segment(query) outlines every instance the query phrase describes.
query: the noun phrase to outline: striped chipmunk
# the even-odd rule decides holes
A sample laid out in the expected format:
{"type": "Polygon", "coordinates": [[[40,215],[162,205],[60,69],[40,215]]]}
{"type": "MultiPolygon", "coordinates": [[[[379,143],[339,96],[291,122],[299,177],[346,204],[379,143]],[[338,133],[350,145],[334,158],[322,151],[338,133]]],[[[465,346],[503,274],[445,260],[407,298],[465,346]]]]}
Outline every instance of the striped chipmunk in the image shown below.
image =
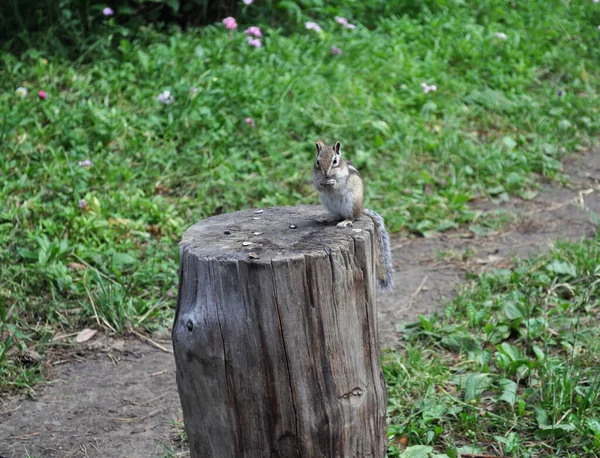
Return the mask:
{"type": "Polygon", "coordinates": [[[360,218],[363,213],[370,218],[374,223],[378,249],[377,274],[378,283],[381,290],[389,290],[394,288],[394,274],[390,247],[389,236],[385,228],[383,218],[374,211],[364,208],[364,183],[357,170],[352,164],[341,157],[341,145],[337,141],[334,146],[329,146],[319,140],[316,143],[316,161],[312,170],[313,182],[320,195],[324,206],[337,218],[344,219],[337,224],[338,228],[352,227],[353,221],[360,218]]]}

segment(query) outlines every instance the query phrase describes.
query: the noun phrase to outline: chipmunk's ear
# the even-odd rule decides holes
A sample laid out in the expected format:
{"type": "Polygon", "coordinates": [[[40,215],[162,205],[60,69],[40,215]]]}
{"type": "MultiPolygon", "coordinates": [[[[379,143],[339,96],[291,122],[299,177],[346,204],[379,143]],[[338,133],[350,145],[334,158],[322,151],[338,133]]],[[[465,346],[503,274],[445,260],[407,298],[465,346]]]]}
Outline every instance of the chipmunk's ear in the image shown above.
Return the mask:
{"type": "Polygon", "coordinates": [[[336,154],[341,155],[341,146],[340,142],[336,142],[334,146],[334,150],[336,154]]]}
{"type": "Polygon", "coordinates": [[[321,140],[317,140],[316,143],[316,149],[317,155],[325,145],[321,140]]]}

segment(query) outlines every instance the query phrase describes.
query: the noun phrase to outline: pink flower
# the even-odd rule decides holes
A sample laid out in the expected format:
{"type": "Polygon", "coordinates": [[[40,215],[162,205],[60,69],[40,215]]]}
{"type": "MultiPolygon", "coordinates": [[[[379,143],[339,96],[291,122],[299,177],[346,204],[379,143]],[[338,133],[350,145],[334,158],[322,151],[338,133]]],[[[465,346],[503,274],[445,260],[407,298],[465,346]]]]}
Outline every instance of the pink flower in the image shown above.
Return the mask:
{"type": "Polygon", "coordinates": [[[198,88],[196,87],[191,87],[190,90],[191,93],[196,94],[198,92],[198,88]]]}
{"type": "Polygon", "coordinates": [[[254,0],[243,0],[243,3],[247,5],[248,5],[252,4],[254,0]]]}
{"type": "Polygon", "coordinates": [[[260,40],[261,39],[250,37],[251,36],[247,37],[248,44],[251,46],[258,48],[262,47],[262,44],[260,40]]]}
{"type": "Polygon", "coordinates": [[[234,18],[232,17],[228,17],[223,20],[224,26],[225,24],[226,29],[231,30],[233,30],[237,28],[237,24],[234,18]]]}
{"type": "Polygon", "coordinates": [[[249,117],[245,117],[247,118],[244,118],[244,122],[250,126],[250,127],[255,128],[255,123],[253,119],[249,117]]]}
{"type": "Polygon", "coordinates": [[[167,105],[171,104],[175,102],[173,95],[171,94],[169,90],[166,90],[162,92],[162,93],[158,95],[157,100],[161,103],[167,105]]]}
{"type": "Polygon", "coordinates": [[[354,29],[357,27],[354,25],[349,23],[347,19],[343,17],[335,17],[336,22],[341,25],[349,29],[354,29]]]}
{"type": "Polygon", "coordinates": [[[423,92],[426,94],[430,92],[430,91],[433,92],[437,91],[437,87],[435,85],[431,85],[431,86],[424,82],[420,84],[423,89],[423,92]]]}
{"type": "Polygon", "coordinates": [[[83,161],[79,161],[78,165],[81,167],[89,167],[93,165],[92,161],[88,159],[87,159],[83,161]]]}
{"type": "Polygon", "coordinates": [[[319,32],[322,30],[319,25],[315,22],[310,21],[305,23],[305,26],[307,30],[313,30],[317,32],[319,32]]]}
{"type": "Polygon", "coordinates": [[[330,50],[330,54],[333,55],[338,55],[342,54],[342,50],[339,48],[335,46],[333,46],[330,50]]]}
{"type": "Polygon", "coordinates": [[[45,91],[41,90],[40,92],[39,90],[38,96],[42,99],[47,99],[47,93],[45,91]]]}
{"type": "Polygon", "coordinates": [[[78,203],[78,207],[81,209],[85,209],[88,205],[88,204],[87,200],[83,199],[80,199],[78,203]]]}
{"type": "Polygon", "coordinates": [[[253,27],[250,27],[244,31],[244,34],[251,36],[258,37],[256,38],[261,38],[264,36],[263,35],[259,27],[255,26],[251,26],[253,27]]]}
{"type": "Polygon", "coordinates": [[[103,9],[103,15],[106,16],[111,16],[115,13],[114,12],[111,8],[107,7],[103,9]]]}

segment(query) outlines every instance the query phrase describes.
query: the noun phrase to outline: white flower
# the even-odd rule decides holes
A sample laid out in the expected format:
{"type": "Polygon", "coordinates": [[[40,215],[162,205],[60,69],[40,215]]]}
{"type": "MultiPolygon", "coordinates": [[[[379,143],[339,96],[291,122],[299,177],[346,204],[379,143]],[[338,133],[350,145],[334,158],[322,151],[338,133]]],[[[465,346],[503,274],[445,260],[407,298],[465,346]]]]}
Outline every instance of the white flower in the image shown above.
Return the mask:
{"type": "Polygon", "coordinates": [[[158,101],[166,105],[174,103],[174,98],[171,94],[169,90],[165,90],[165,91],[158,95],[157,100],[158,98],[158,101]]]}
{"type": "Polygon", "coordinates": [[[496,32],[495,35],[495,37],[501,40],[505,40],[509,37],[507,35],[501,32],[496,32]]]}
{"type": "Polygon", "coordinates": [[[315,22],[309,21],[305,23],[305,26],[307,30],[313,30],[317,32],[320,32],[321,30],[320,26],[315,22]]]}
{"type": "Polygon", "coordinates": [[[16,90],[16,94],[22,98],[23,98],[28,95],[28,91],[27,89],[23,87],[20,87],[16,90]]]}
{"type": "Polygon", "coordinates": [[[247,5],[248,5],[252,4],[254,0],[243,0],[243,3],[247,5]]]}
{"type": "Polygon", "coordinates": [[[420,84],[423,89],[423,91],[426,95],[429,91],[433,92],[437,91],[437,86],[433,85],[431,85],[431,86],[424,82],[420,84]]]}

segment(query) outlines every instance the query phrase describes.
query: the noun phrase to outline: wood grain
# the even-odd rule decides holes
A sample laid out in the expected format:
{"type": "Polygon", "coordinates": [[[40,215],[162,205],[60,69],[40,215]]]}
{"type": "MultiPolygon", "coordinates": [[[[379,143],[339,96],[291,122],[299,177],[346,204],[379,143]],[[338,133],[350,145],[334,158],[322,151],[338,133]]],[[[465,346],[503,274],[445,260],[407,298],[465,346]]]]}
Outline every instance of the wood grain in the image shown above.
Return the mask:
{"type": "Polygon", "coordinates": [[[186,232],[180,245],[181,261],[178,305],[173,330],[173,340],[177,371],[177,381],[192,457],[298,457],[383,458],[386,450],[385,416],[387,399],[379,355],[376,318],[376,293],[372,221],[365,216],[356,222],[354,228],[338,229],[334,223],[318,224],[327,214],[321,206],[271,207],[260,213],[250,210],[209,218],[194,225],[186,232]]]}

